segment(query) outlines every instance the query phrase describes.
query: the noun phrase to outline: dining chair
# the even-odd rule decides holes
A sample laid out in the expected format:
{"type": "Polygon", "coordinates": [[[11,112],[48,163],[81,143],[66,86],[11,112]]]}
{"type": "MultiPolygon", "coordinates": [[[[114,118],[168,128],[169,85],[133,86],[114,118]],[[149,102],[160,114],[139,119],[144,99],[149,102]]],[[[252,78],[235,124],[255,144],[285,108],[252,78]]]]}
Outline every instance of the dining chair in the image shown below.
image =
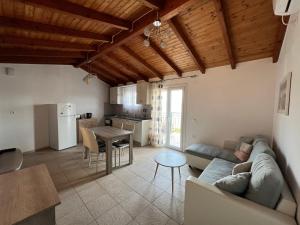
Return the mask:
{"type": "MultiPolygon", "coordinates": [[[[117,150],[119,150],[119,165],[120,167],[120,163],[121,151],[122,153],[123,154],[124,154],[124,150],[130,147],[130,140],[128,139],[124,139],[113,143],[114,148],[117,150]]],[[[125,130],[132,131],[134,134],[135,128],[135,124],[124,123],[123,125],[123,129],[125,130]]]]}
{"type": "Polygon", "coordinates": [[[89,167],[91,167],[93,160],[94,155],[96,158],[96,171],[98,171],[98,167],[99,155],[101,154],[103,158],[103,156],[105,153],[105,144],[101,143],[98,142],[94,132],[87,128],[82,128],[81,133],[82,131],[83,137],[83,144],[86,149],[88,149],[89,161],[89,167]]]}
{"type": "MultiPolygon", "coordinates": [[[[115,167],[117,167],[117,153],[118,147],[117,149],[114,145],[114,143],[120,142],[122,140],[120,139],[116,139],[118,140],[114,140],[112,144],[112,148],[113,146],[112,150],[114,151],[114,157],[115,167]]],[[[123,125],[124,125],[122,122],[118,121],[114,121],[112,125],[114,127],[119,129],[123,129],[123,125]]],[[[119,167],[120,165],[120,160],[119,161],[119,167]]],[[[119,159],[120,159],[120,155],[119,155],[119,159]]],[[[120,150],[119,153],[120,154],[120,150]]]]}

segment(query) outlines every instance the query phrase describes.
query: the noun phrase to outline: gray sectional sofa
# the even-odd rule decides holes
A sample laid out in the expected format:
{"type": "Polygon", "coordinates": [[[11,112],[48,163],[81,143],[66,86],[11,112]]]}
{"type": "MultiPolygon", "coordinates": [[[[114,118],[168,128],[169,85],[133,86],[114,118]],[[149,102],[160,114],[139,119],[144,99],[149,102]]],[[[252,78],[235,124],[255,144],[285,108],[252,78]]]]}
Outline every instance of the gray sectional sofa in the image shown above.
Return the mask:
{"type": "Polygon", "coordinates": [[[252,142],[253,148],[248,161],[252,162],[251,171],[251,177],[247,188],[244,194],[238,196],[217,188],[214,184],[216,181],[232,174],[233,167],[240,162],[231,151],[227,151],[213,146],[199,144],[190,146],[186,151],[188,163],[203,170],[199,178],[189,177],[186,182],[185,213],[184,211],[185,225],[196,225],[200,224],[219,225],[223,224],[234,225],[248,225],[252,224],[259,225],[295,225],[295,215],[297,206],[275,160],[275,154],[268,144],[267,140],[259,136],[252,142]]]}

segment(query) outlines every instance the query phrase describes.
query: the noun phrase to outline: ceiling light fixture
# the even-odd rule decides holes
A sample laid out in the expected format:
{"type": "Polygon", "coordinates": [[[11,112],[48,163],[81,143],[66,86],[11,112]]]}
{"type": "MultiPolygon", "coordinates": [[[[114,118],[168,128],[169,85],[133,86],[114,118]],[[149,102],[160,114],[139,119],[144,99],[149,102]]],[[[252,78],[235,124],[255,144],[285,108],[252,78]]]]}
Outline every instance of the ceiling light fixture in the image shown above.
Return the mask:
{"type": "MultiPolygon", "coordinates": [[[[90,80],[94,78],[96,75],[95,73],[92,73],[91,68],[91,62],[89,62],[88,67],[88,74],[82,79],[84,83],[85,82],[88,86],[90,80]]],[[[87,61],[89,60],[88,58],[88,54],[87,57],[87,61]]]]}
{"type": "Polygon", "coordinates": [[[145,37],[144,41],[144,45],[145,47],[149,47],[150,45],[150,38],[157,39],[161,48],[165,48],[167,46],[165,40],[165,39],[169,38],[169,30],[167,29],[163,30],[162,27],[162,23],[159,17],[158,11],[157,13],[157,17],[152,24],[146,27],[145,26],[144,33],[145,37]]]}

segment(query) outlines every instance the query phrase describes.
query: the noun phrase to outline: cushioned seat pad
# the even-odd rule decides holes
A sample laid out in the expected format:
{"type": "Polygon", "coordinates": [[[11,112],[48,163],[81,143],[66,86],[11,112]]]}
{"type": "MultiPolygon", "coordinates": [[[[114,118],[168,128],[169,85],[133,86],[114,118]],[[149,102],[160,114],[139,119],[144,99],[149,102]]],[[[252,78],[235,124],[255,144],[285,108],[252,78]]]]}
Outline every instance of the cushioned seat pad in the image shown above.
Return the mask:
{"type": "Polygon", "coordinates": [[[185,151],[186,153],[204,158],[210,160],[215,159],[213,158],[218,158],[233,162],[237,163],[241,161],[230,151],[212,145],[200,144],[191,144],[185,151]]]}
{"type": "Polygon", "coordinates": [[[198,179],[207,183],[212,184],[216,181],[224,177],[232,174],[232,170],[233,168],[236,164],[232,162],[227,161],[222,159],[214,158],[202,173],[199,177],[198,179]]]}

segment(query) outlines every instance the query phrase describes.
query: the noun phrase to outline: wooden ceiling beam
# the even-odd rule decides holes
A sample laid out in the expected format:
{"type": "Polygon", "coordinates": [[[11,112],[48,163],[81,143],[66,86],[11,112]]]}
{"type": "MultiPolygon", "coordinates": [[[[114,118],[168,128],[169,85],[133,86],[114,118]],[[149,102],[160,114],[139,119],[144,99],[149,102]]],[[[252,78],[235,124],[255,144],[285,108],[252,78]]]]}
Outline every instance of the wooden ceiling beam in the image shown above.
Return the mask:
{"type": "Polygon", "coordinates": [[[60,34],[60,35],[76,37],[81,38],[85,38],[102,41],[105,42],[109,42],[111,41],[111,37],[101,34],[84,31],[76,30],[64,27],[60,27],[52,25],[35,22],[31,21],[23,20],[15,18],[11,18],[0,16],[0,26],[5,27],[9,27],[19,29],[31,30],[32,31],[49,33],[54,34],[60,34]]]}
{"type": "MultiPolygon", "coordinates": [[[[101,55],[111,51],[116,48],[126,43],[131,39],[143,33],[144,28],[153,22],[156,17],[156,12],[152,11],[134,23],[134,29],[129,31],[124,31],[118,35],[114,38],[114,42],[111,44],[106,44],[99,48],[97,52],[93,53],[89,59],[90,60],[84,60],[76,66],[79,67],[87,63],[91,60],[91,61],[95,60],[101,56],[101,55]]],[[[163,7],[159,12],[160,18],[165,21],[177,15],[182,11],[198,2],[200,0],[165,0],[163,7]]]]}
{"type": "MultiPolygon", "coordinates": [[[[182,72],[183,73],[173,61],[163,52],[163,50],[152,41],[149,38],[150,44],[149,48],[150,46],[156,53],[158,55],[175,71],[178,76],[182,76],[182,72]]],[[[142,34],[140,40],[142,41],[144,40],[144,36],[142,34]]]]}
{"type": "Polygon", "coordinates": [[[0,63],[7,63],[26,64],[46,64],[65,65],[75,65],[77,62],[78,64],[78,59],[69,58],[65,58],[59,57],[61,58],[37,57],[33,57],[15,56],[0,56],[0,63]]]}
{"type": "MultiPolygon", "coordinates": [[[[273,52],[273,63],[274,63],[278,62],[281,50],[285,35],[287,28],[286,24],[285,26],[280,20],[280,22],[277,33],[276,41],[275,46],[273,52]]],[[[286,16],[284,19],[286,23],[288,23],[290,18],[290,16],[286,16]]],[[[281,18],[280,19],[281,21],[281,18]]]]}
{"type": "Polygon", "coordinates": [[[79,52],[60,51],[52,50],[29,49],[15,48],[1,48],[0,46],[0,56],[23,56],[38,57],[53,58],[51,57],[58,58],[86,58],[86,54],[79,52]]]}
{"type": "Polygon", "coordinates": [[[116,78],[119,82],[117,83],[122,83],[127,84],[125,83],[129,82],[128,78],[125,76],[121,74],[120,74],[112,69],[113,68],[109,67],[107,63],[105,62],[94,61],[93,64],[93,65],[97,67],[102,71],[103,71],[103,73],[107,74],[112,77],[116,78]]]}
{"type": "Polygon", "coordinates": [[[188,38],[186,33],[183,29],[178,20],[175,16],[168,21],[168,23],[169,25],[175,34],[178,39],[187,51],[199,69],[204,75],[206,69],[203,63],[198,54],[195,50],[194,46],[193,46],[188,38]]]}
{"type": "Polygon", "coordinates": [[[58,10],[62,12],[71,14],[78,17],[78,16],[87,19],[92,20],[90,19],[95,20],[106,24],[123,30],[128,30],[132,27],[130,21],[124,20],[105,13],[100,12],[68,1],[62,0],[18,0],[27,4],[31,4],[35,5],[42,6],[56,10],[58,10]]]}
{"type": "Polygon", "coordinates": [[[223,4],[222,0],[213,0],[216,9],[217,15],[222,32],[223,37],[227,52],[230,64],[232,69],[235,69],[236,67],[236,60],[233,51],[232,42],[230,37],[228,21],[226,15],[224,7],[224,2],[223,4]]]}
{"type": "Polygon", "coordinates": [[[147,63],[147,62],[131,49],[128,47],[124,45],[120,47],[122,48],[121,49],[125,51],[128,54],[142,65],[149,71],[154,75],[160,78],[161,79],[163,79],[163,75],[158,72],[154,67],[147,63]]]}
{"type": "Polygon", "coordinates": [[[36,39],[24,37],[20,37],[4,35],[0,35],[0,45],[25,46],[35,48],[51,48],[63,51],[67,50],[80,51],[94,51],[97,49],[96,48],[90,45],[77,43],[66,42],[49,40],[41,39],[36,39]]]}
{"type": "Polygon", "coordinates": [[[130,72],[135,74],[138,78],[146,81],[149,81],[149,78],[146,76],[140,73],[140,71],[126,61],[124,60],[123,60],[117,56],[112,52],[106,55],[108,57],[112,60],[120,64],[120,66],[124,68],[126,70],[130,72]]]}
{"type": "Polygon", "coordinates": [[[162,0],[140,0],[144,5],[150,8],[157,10],[161,9],[163,7],[164,1],[162,0]]]}
{"type": "Polygon", "coordinates": [[[104,75],[99,72],[96,68],[91,68],[91,69],[87,66],[89,65],[85,65],[82,67],[80,68],[84,70],[88,73],[91,72],[96,74],[97,78],[103,81],[111,86],[114,86],[118,84],[113,80],[109,79],[104,75]]]}

